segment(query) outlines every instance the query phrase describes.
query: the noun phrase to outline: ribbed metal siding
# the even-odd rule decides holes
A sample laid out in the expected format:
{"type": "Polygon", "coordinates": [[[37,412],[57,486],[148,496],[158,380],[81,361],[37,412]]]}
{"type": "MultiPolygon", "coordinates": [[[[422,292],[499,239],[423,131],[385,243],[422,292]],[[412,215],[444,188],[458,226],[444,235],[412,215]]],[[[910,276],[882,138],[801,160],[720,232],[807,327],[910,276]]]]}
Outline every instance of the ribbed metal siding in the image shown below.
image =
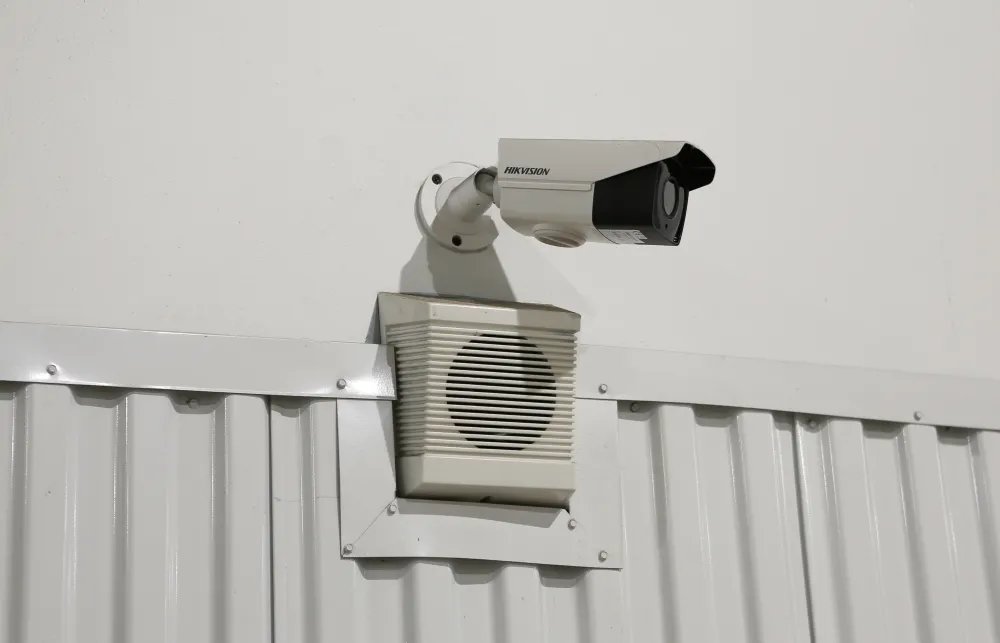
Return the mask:
{"type": "Polygon", "coordinates": [[[271,635],[271,557],[269,499],[273,508],[274,636],[281,643],[332,641],[633,641],[997,641],[1000,630],[1000,522],[1000,433],[804,418],[762,412],[674,405],[641,405],[636,413],[621,409],[618,430],[626,546],[624,571],[588,571],[471,561],[343,560],[339,553],[336,401],[272,400],[249,396],[198,395],[194,406],[181,394],[41,385],[0,385],[0,602],[0,641],[267,641],[271,635]],[[268,469],[269,416],[273,473],[268,469]]]}
{"type": "Polygon", "coordinates": [[[387,640],[415,642],[488,641],[770,642],[775,641],[997,641],[1000,582],[997,535],[1000,506],[1000,433],[803,418],[766,412],[674,405],[641,405],[637,412],[622,410],[618,426],[627,558],[624,571],[587,571],[468,561],[342,560],[338,549],[335,401],[275,403],[273,413],[275,492],[275,632],[278,643],[387,640]]]}
{"type": "Polygon", "coordinates": [[[619,639],[622,625],[622,578],[618,572],[602,571],[583,574],[563,568],[548,568],[469,561],[345,560],[339,553],[336,402],[274,401],[272,407],[275,563],[275,641],[288,642],[405,641],[409,643],[465,641],[602,641],[619,639]]]}
{"type": "Polygon", "coordinates": [[[835,420],[797,427],[802,477],[802,498],[815,635],[817,643],[877,641],[987,642],[1000,640],[1000,581],[998,527],[1000,512],[1000,433],[910,425],[904,426],[846,420],[835,420]]]}
{"type": "Polygon", "coordinates": [[[809,635],[795,487],[793,432],[791,422],[775,422],[770,414],[668,406],[623,416],[619,431],[627,548],[625,571],[589,571],[469,561],[343,560],[338,550],[336,402],[275,402],[272,406],[274,480],[276,641],[280,643],[332,641],[485,642],[582,641],[804,641],[809,635]]]}
{"type": "Polygon", "coordinates": [[[757,411],[656,404],[646,411],[623,414],[619,427],[626,530],[625,601],[631,641],[710,642],[785,642],[809,640],[808,615],[796,494],[794,435],[790,418],[757,411]]]}
{"type": "Polygon", "coordinates": [[[198,404],[186,402],[193,396],[52,385],[0,385],[0,477],[0,639],[3,643],[145,641],[268,641],[271,635],[268,428],[267,400],[258,397],[198,395],[198,404]]]}

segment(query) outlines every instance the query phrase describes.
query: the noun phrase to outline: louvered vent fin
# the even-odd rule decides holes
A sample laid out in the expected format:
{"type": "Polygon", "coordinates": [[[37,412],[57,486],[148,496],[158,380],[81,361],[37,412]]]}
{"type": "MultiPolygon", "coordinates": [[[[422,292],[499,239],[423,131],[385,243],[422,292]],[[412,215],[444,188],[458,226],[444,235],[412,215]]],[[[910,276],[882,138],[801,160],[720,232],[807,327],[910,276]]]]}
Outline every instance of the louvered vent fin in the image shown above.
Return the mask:
{"type": "Polygon", "coordinates": [[[573,416],[578,315],[554,307],[382,293],[378,298],[383,341],[395,348],[398,399],[394,411],[398,481],[401,493],[407,496],[553,505],[564,504],[573,490],[573,416]]]}

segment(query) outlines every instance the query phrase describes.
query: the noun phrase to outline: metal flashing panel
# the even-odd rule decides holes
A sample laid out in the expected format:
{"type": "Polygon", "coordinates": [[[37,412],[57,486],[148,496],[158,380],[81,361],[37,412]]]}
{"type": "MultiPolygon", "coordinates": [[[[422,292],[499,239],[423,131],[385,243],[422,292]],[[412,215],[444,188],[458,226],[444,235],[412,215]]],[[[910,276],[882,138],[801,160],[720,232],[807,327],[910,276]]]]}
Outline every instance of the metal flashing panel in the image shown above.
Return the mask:
{"type": "Polygon", "coordinates": [[[328,397],[375,399],[394,399],[395,393],[392,352],[388,347],[372,344],[330,342],[36,324],[0,321],[0,381],[49,383],[123,388],[236,393],[252,395],[295,395],[313,398],[328,397]]]}
{"type": "Polygon", "coordinates": [[[0,383],[0,577],[0,640],[5,643],[143,641],[269,641],[271,637],[270,567],[270,512],[267,402],[261,397],[210,394],[186,395],[58,385],[0,383]]]}
{"type": "MultiPolygon", "coordinates": [[[[385,345],[211,335],[5,322],[0,323],[0,381],[44,383],[142,389],[215,392],[312,398],[396,400],[393,348],[385,345]]],[[[1000,430],[1000,381],[952,376],[893,372],[867,369],[601,346],[579,346],[575,399],[587,399],[713,405],[929,425],[1000,430]]]]}
{"type": "MultiPolygon", "coordinates": [[[[617,439],[618,427],[617,404],[582,400],[576,428],[576,488],[567,508],[528,506],[500,503],[462,502],[397,497],[397,460],[394,453],[391,403],[371,400],[340,400],[337,404],[337,422],[320,428],[333,434],[339,426],[340,540],[345,556],[359,558],[426,558],[488,560],[576,567],[622,568],[622,547],[621,497],[617,439]]],[[[469,468],[477,467],[476,460],[469,459],[469,468]]]]}
{"type": "Polygon", "coordinates": [[[791,412],[825,416],[867,419],[890,422],[1000,430],[1000,380],[878,370],[861,368],[627,348],[585,345],[580,347],[576,394],[578,399],[612,399],[621,401],[660,402],[791,412]]]}

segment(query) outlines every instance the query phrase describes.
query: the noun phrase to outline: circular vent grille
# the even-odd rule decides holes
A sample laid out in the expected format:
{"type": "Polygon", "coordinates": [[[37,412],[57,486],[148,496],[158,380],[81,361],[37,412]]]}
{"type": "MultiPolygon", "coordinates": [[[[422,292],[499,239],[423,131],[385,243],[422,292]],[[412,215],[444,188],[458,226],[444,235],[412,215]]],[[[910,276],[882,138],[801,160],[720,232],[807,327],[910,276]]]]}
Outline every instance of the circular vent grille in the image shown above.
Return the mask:
{"type": "Polygon", "coordinates": [[[557,398],[556,376],[547,358],[537,345],[522,336],[482,333],[458,350],[449,368],[446,383],[446,397],[448,412],[453,423],[467,439],[478,448],[519,451],[530,445],[542,436],[554,416],[557,398]]]}

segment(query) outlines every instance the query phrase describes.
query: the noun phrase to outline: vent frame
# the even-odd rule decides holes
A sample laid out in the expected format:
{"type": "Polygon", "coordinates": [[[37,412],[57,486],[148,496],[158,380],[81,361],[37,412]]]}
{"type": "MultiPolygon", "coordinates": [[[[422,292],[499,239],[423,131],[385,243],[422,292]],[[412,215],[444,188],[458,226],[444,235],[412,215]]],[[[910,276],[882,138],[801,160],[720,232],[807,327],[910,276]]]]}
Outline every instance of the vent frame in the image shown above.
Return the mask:
{"type": "Polygon", "coordinates": [[[401,495],[416,498],[487,501],[502,503],[565,507],[575,488],[574,447],[574,415],[579,314],[544,305],[383,293],[378,296],[382,341],[394,348],[397,395],[394,411],[398,487],[401,495]],[[462,458],[475,459],[481,468],[469,468],[462,458]]]}

